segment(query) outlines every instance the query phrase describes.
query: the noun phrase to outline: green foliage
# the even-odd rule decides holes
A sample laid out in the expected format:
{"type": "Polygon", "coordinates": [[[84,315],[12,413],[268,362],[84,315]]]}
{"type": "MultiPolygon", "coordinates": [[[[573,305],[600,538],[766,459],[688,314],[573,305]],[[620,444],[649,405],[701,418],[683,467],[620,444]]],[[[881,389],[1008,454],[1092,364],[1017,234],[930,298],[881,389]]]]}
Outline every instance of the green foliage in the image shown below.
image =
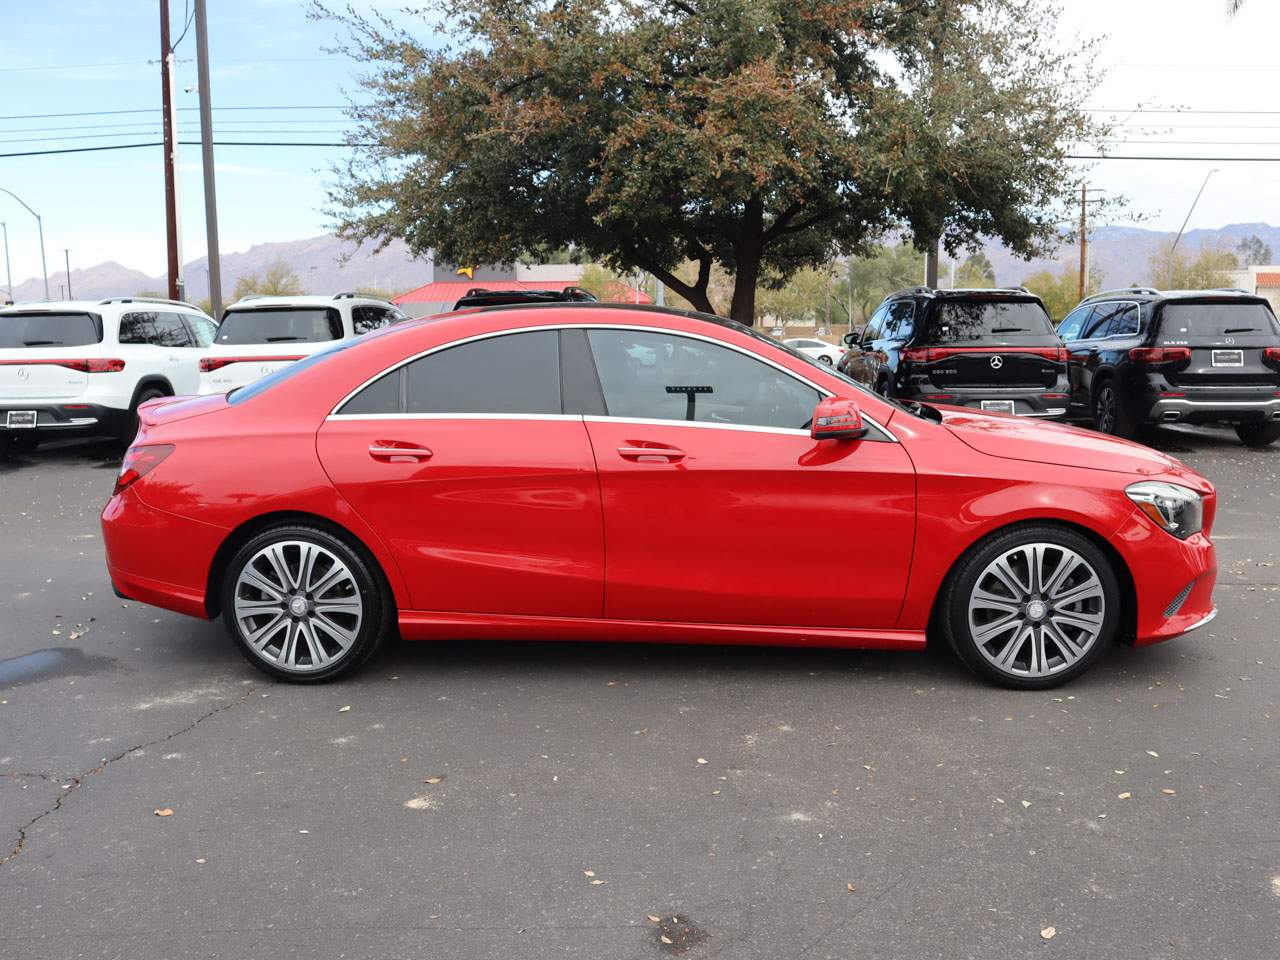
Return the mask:
{"type": "MultiPolygon", "coordinates": [[[[1067,267],[1057,274],[1044,270],[1031,274],[1021,282],[1024,286],[1041,298],[1055,324],[1063,319],[1081,300],[1079,293],[1079,274],[1077,269],[1067,267]]],[[[1100,292],[1102,276],[1096,270],[1091,273],[1085,296],[1100,292]]]]}
{"type": "Polygon", "coordinates": [[[923,283],[924,273],[924,255],[906,243],[893,246],[877,247],[871,255],[851,259],[847,267],[846,279],[837,289],[836,296],[846,303],[852,300],[854,321],[863,324],[885,296],[897,290],[923,283]]]}
{"type": "Polygon", "coordinates": [[[429,0],[419,19],[447,37],[426,43],[382,18],[313,8],[313,15],[345,23],[355,58],[367,66],[361,105],[352,108],[354,149],[331,197],[343,237],[384,243],[401,237],[416,255],[432,250],[444,262],[504,262],[566,248],[618,271],[646,270],[696,307],[752,322],[758,283],[783,284],[799,270],[866,249],[889,229],[906,229],[922,247],[938,238],[951,251],[993,235],[1026,256],[1053,244],[1078,180],[1064,152],[1103,133],[1080,108],[1092,87],[1090,43],[1055,53],[1057,8],[1052,0],[685,0],[429,0]],[[713,266],[733,282],[726,296],[712,298],[713,266]]]}
{"type": "Polygon", "coordinates": [[[986,254],[982,250],[972,254],[961,263],[956,273],[956,286],[962,288],[991,288],[996,286],[996,278],[994,268],[986,254]]]}
{"type": "Polygon", "coordinates": [[[1270,264],[1272,260],[1272,250],[1258,235],[1252,235],[1243,239],[1237,244],[1236,249],[1240,266],[1245,267],[1270,264]]]}
{"type": "Polygon", "coordinates": [[[589,264],[584,267],[581,277],[576,285],[586,289],[602,302],[634,302],[634,295],[631,291],[640,287],[652,300],[654,296],[653,284],[649,282],[638,282],[635,276],[626,277],[600,264],[589,264]]]}
{"type": "Polygon", "coordinates": [[[1237,269],[1238,265],[1235,255],[1224,247],[1201,246],[1195,253],[1183,246],[1171,251],[1172,243],[1161,245],[1150,257],[1149,267],[1153,285],[1158,287],[1193,290],[1225,287],[1231,284],[1231,271],[1237,269]]]}
{"type": "Polygon", "coordinates": [[[303,294],[303,288],[300,280],[290,265],[285,260],[276,260],[267,266],[262,276],[255,273],[243,275],[237,279],[230,302],[236,302],[252,294],[263,296],[287,296],[303,294]]]}
{"type": "Polygon", "coordinates": [[[758,290],[756,300],[756,320],[768,320],[778,324],[800,324],[822,326],[830,316],[832,323],[845,324],[848,318],[839,301],[833,299],[832,272],[828,264],[819,268],[809,267],[799,269],[780,287],[772,288],[765,286],[758,290]]]}

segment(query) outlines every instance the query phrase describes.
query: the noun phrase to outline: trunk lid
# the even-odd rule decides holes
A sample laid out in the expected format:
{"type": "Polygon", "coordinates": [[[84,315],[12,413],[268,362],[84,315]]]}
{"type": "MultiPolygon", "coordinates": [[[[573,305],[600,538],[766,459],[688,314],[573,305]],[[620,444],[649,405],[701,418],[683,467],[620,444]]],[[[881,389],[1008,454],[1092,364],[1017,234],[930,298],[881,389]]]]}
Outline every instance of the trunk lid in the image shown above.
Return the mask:
{"type": "Polygon", "coordinates": [[[214,345],[200,362],[203,385],[202,392],[224,393],[247,384],[329,346],[329,342],[290,342],[273,344],[214,345]]]}
{"type": "Polygon", "coordinates": [[[1280,363],[1265,356],[1267,348],[1280,348],[1280,327],[1265,300],[1233,297],[1229,299],[1207,299],[1168,301],[1160,310],[1156,340],[1158,348],[1188,349],[1191,357],[1170,364],[1164,374],[1171,385],[1185,387],[1214,386],[1280,386],[1280,363]]]}
{"type": "Polygon", "coordinates": [[[929,381],[941,391],[958,388],[1008,388],[1049,389],[1057,384],[1065,369],[1065,349],[1057,345],[1039,347],[1025,346],[993,346],[978,347],[934,347],[912,350],[904,358],[921,366],[929,381]]]}
{"type": "Polygon", "coordinates": [[[974,290],[951,296],[940,296],[930,308],[922,338],[902,358],[920,366],[920,370],[939,391],[972,388],[1048,389],[1057,385],[1065,373],[1068,355],[1041,302],[1032,295],[987,294],[974,290]]]}
{"type": "Polygon", "coordinates": [[[100,318],[82,311],[22,309],[0,312],[0,401],[61,399],[78,397],[87,389],[89,373],[82,361],[102,358],[102,330],[100,318]]]}

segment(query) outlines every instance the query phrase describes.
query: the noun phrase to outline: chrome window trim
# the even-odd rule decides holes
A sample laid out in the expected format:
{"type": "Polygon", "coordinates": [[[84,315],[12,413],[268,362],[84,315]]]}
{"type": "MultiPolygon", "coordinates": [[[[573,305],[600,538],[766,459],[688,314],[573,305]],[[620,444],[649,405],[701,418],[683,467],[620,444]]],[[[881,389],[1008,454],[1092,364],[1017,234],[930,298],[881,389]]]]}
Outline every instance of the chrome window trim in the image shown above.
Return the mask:
{"type": "MultiPolygon", "coordinates": [[[[1143,327],[1144,323],[1142,315],[1141,305],[1138,301],[1124,300],[1106,300],[1089,305],[1093,307],[1112,304],[1133,306],[1137,309],[1139,320],[1139,329],[1134,333],[1118,334],[1101,337],[1080,338],[1064,342],[1069,344],[1080,343],[1094,343],[1117,339],[1129,339],[1142,336],[1144,331],[1143,327]]],[[[1063,324],[1068,318],[1064,317],[1063,324]]]]}
{"type": "MultiPolygon", "coordinates": [[[[368,378],[339,401],[327,415],[326,420],[436,420],[497,419],[520,420],[558,420],[573,419],[629,422],[656,425],[672,424],[809,436],[809,431],[751,425],[722,424],[695,421],[634,419],[617,417],[584,417],[580,415],[552,414],[508,414],[498,413],[476,414],[448,413],[340,414],[336,412],[356,395],[376,380],[417,360],[449,348],[494,337],[533,332],[573,329],[629,330],[678,336],[702,341],[730,349],[770,366],[816,391],[823,398],[835,396],[833,392],[776,362],[747,349],[707,335],[639,324],[577,323],[549,324],[488,332],[467,337],[432,347],[399,361],[368,378]]],[[[888,442],[899,443],[898,438],[883,424],[863,412],[862,418],[878,431],[888,442]]]]}

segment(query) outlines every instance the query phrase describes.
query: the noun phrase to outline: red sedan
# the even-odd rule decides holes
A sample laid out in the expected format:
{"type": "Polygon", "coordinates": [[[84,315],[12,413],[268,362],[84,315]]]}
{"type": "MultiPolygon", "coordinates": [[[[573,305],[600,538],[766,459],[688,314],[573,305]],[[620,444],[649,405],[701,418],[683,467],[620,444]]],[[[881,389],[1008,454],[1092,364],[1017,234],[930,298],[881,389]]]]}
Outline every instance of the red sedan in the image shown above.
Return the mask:
{"type": "Polygon", "coordinates": [[[205,619],[220,616],[250,663],[283,680],[318,681],[341,675],[367,659],[394,629],[407,638],[627,640],[922,649],[929,638],[943,639],[976,672],[1006,686],[1043,689],[1081,674],[1116,639],[1148,645],[1193,630],[1215,616],[1214,487],[1180,462],[1148,448],[1074,428],[888,400],[745,327],[707,317],[651,308],[584,304],[483,308],[400,325],[331,348],[227,395],[150,402],[102,517],[110,576],[119,595],[205,619]]]}

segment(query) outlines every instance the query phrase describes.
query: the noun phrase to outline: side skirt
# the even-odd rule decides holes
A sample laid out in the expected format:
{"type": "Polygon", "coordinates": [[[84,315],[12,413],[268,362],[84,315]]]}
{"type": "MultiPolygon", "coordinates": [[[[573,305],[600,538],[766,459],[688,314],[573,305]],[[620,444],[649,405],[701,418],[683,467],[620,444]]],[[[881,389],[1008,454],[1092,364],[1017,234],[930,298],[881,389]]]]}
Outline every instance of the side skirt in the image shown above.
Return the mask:
{"type": "Polygon", "coordinates": [[[399,614],[400,633],[405,639],[548,640],[733,644],[897,650],[923,650],[926,642],[925,631],[889,629],[872,630],[818,627],[797,627],[544,617],[501,614],[474,614],[401,610],[399,614]]]}

